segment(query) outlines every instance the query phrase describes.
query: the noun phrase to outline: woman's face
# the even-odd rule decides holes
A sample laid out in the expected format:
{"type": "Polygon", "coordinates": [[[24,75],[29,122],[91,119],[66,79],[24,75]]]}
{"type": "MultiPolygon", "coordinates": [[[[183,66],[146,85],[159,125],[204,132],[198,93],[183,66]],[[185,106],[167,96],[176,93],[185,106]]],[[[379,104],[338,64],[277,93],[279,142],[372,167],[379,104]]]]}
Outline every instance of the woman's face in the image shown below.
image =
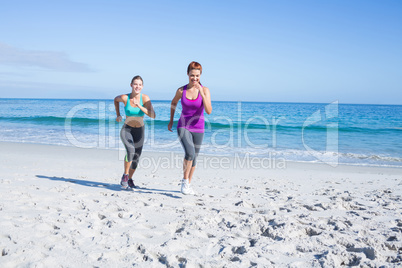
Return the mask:
{"type": "Polygon", "coordinates": [[[140,93],[143,87],[143,84],[141,79],[136,79],[136,81],[135,79],[131,85],[132,88],[135,93],[140,93]]]}
{"type": "Polygon", "coordinates": [[[199,83],[200,81],[201,71],[197,69],[193,69],[189,72],[188,77],[189,75],[189,81],[192,83],[199,83]]]}

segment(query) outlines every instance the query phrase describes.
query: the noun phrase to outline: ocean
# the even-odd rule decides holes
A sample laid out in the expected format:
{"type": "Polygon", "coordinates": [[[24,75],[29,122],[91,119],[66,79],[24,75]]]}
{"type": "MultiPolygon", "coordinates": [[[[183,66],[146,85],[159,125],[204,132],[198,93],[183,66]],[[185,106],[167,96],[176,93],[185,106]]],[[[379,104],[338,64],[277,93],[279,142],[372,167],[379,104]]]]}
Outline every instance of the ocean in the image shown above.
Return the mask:
{"type": "MultiPolygon", "coordinates": [[[[205,114],[206,128],[201,154],[225,156],[247,156],[303,162],[320,162],[335,166],[339,164],[402,167],[402,105],[384,105],[344,104],[336,102],[323,104],[313,103],[228,102],[212,102],[213,110],[211,115],[205,114]]],[[[30,99],[4,99],[0,100],[0,141],[9,142],[45,144],[116,150],[124,148],[120,140],[119,134],[122,124],[115,121],[115,114],[113,100],[30,99]]],[[[183,152],[176,133],[167,130],[170,114],[170,101],[152,101],[157,116],[155,120],[145,117],[146,126],[144,151],[173,152],[183,152]]],[[[175,126],[180,115],[181,105],[177,106],[175,126]]],[[[122,104],[120,113],[124,114],[122,104]]]]}

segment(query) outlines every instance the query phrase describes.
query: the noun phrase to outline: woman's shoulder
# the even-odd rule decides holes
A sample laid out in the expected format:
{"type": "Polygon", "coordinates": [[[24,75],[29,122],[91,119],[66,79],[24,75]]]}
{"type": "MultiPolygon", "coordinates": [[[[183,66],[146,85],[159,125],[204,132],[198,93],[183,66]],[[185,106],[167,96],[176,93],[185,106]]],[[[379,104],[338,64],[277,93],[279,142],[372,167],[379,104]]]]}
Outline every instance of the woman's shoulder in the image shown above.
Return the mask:
{"type": "Polygon", "coordinates": [[[181,92],[182,93],[184,89],[187,85],[182,85],[184,86],[179,87],[177,91],[181,92]]]}
{"type": "Polygon", "coordinates": [[[141,93],[142,95],[142,99],[145,100],[150,100],[150,97],[146,94],[141,93]]]}
{"type": "Polygon", "coordinates": [[[176,97],[179,97],[177,96],[181,97],[183,93],[184,89],[185,86],[181,86],[183,87],[179,87],[176,92],[176,97]]]}
{"type": "Polygon", "coordinates": [[[209,88],[205,86],[202,86],[202,87],[204,91],[205,92],[209,92],[209,88]]]}
{"type": "Polygon", "coordinates": [[[126,101],[128,99],[128,95],[130,94],[122,94],[117,96],[116,95],[115,100],[122,101],[126,101]]]}

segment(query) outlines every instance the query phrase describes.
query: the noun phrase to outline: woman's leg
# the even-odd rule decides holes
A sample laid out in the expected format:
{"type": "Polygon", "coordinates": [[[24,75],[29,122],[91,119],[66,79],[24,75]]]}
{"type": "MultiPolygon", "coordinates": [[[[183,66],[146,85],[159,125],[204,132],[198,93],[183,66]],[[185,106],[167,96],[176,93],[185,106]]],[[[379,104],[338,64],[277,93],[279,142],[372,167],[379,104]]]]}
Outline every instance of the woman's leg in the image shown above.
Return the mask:
{"type": "Polygon", "coordinates": [[[129,166],[129,171],[128,175],[129,179],[128,183],[131,188],[135,188],[135,184],[132,180],[132,178],[138,166],[139,161],[142,151],[144,140],[144,131],[145,127],[143,125],[142,127],[136,128],[132,128],[131,133],[134,142],[134,146],[135,152],[133,158],[131,162],[131,166],[129,166]]]}
{"type": "Polygon", "coordinates": [[[189,182],[191,182],[192,177],[194,173],[196,165],[196,160],[198,156],[199,152],[201,148],[202,140],[203,142],[204,133],[199,133],[191,132],[193,140],[195,153],[191,168],[189,168],[189,182]]]}
{"type": "Polygon", "coordinates": [[[180,141],[185,151],[185,158],[183,162],[183,167],[184,179],[188,179],[190,183],[195,170],[196,164],[196,159],[199,153],[203,139],[205,133],[199,133],[191,132],[183,128],[179,128],[178,131],[180,141]]]}
{"type": "Polygon", "coordinates": [[[184,128],[177,128],[179,139],[182,145],[185,152],[185,156],[183,162],[183,177],[184,179],[189,181],[190,175],[191,170],[193,165],[193,161],[195,157],[195,149],[193,141],[193,136],[192,138],[191,132],[184,128]]]}
{"type": "Polygon", "coordinates": [[[192,160],[188,160],[184,159],[183,162],[183,177],[186,181],[187,179],[190,184],[191,182],[192,175],[194,172],[195,167],[192,166],[193,161],[192,160]]]}
{"type": "Polygon", "coordinates": [[[125,156],[124,165],[124,174],[129,174],[130,170],[130,167],[132,162],[127,162],[126,158],[127,159],[125,156]]]}
{"type": "Polygon", "coordinates": [[[125,124],[122,128],[120,133],[120,137],[124,146],[125,146],[126,151],[126,155],[124,161],[124,173],[121,180],[121,184],[124,188],[128,186],[128,175],[130,171],[130,167],[132,163],[132,161],[134,157],[135,151],[135,147],[133,138],[131,132],[131,127],[125,124]]]}

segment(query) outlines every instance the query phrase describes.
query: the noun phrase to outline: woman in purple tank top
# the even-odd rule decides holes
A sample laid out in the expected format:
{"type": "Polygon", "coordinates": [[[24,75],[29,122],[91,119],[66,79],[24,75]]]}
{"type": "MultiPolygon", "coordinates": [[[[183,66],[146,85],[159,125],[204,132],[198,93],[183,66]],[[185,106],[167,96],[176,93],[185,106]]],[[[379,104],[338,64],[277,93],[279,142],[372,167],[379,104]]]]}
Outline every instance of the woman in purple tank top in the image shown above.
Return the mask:
{"type": "Polygon", "coordinates": [[[177,104],[181,99],[182,111],[177,128],[179,139],[185,152],[185,156],[183,162],[183,177],[181,187],[181,192],[184,194],[189,194],[194,195],[195,193],[191,187],[191,180],[195,170],[196,164],[196,159],[199,153],[204,133],[204,110],[209,115],[212,111],[211,98],[209,89],[201,85],[200,81],[200,77],[202,73],[202,66],[197,62],[192,61],[187,68],[187,74],[189,78],[189,83],[176,91],[176,94],[171,103],[171,110],[170,121],[168,125],[168,130],[172,132],[173,122],[175,112],[177,104]]]}

